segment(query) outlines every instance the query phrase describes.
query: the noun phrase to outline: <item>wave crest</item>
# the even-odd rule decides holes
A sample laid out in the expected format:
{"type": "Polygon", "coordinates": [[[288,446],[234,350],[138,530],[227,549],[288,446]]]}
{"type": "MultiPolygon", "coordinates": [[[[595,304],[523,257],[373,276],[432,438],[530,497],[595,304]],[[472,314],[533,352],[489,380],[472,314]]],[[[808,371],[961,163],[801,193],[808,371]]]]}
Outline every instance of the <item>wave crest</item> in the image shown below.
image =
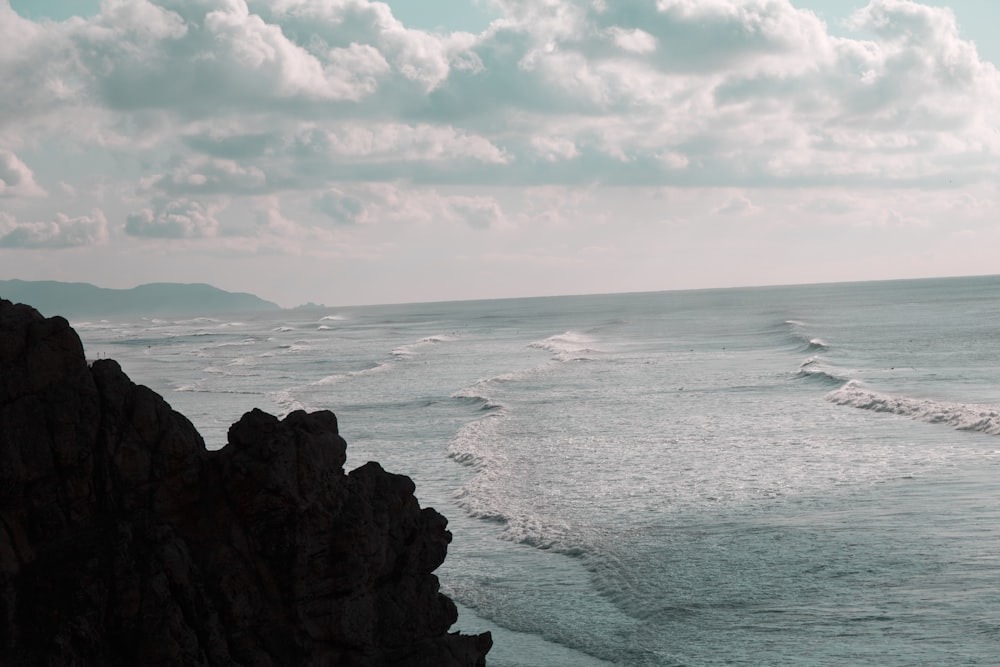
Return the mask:
{"type": "Polygon", "coordinates": [[[444,342],[451,342],[457,340],[456,336],[441,334],[425,337],[413,343],[394,348],[390,353],[393,357],[405,357],[414,355],[422,348],[444,342]]]}
{"type": "Polygon", "coordinates": [[[841,387],[850,380],[840,375],[830,367],[824,364],[822,357],[814,356],[807,359],[800,365],[798,370],[794,376],[798,379],[815,382],[832,387],[841,387]]]}
{"type": "Polygon", "coordinates": [[[957,403],[890,395],[870,390],[857,381],[853,380],[826,395],[827,400],[835,404],[908,417],[918,421],[935,424],[944,424],[959,430],[979,432],[994,435],[1000,435],[1000,410],[997,406],[957,403]]]}
{"type": "Polygon", "coordinates": [[[589,346],[595,341],[586,335],[571,331],[552,336],[543,340],[530,343],[527,347],[546,350],[553,353],[555,359],[561,361],[568,361],[591,360],[595,354],[600,354],[601,350],[589,346]]]}

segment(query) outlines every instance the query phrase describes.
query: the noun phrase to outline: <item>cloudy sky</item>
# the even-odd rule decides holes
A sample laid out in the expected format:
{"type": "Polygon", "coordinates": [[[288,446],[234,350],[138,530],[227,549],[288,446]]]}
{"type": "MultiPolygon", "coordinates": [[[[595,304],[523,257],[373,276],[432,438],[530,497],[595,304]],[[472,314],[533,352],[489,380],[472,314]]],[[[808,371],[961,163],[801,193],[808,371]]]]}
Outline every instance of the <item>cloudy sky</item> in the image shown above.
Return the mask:
{"type": "Polygon", "coordinates": [[[333,305],[1000,273],[1000,48],[990,36],[1000,22],[1000,2],[983,0],[409,0],[0,0],[0,278],[78,280],[115,288],[155,281],[207,282],[229,290],[249,291],[289,307],[309,300],[333,305]]]}

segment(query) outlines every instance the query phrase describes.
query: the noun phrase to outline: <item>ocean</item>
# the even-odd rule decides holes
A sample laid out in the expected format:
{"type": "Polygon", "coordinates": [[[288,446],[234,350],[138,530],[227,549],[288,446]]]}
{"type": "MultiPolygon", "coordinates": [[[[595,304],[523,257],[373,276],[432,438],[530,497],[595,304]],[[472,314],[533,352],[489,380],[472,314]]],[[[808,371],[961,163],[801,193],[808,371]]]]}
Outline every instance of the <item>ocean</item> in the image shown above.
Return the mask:
{"type": "Polygon", "coordinates": [[[211,449],[225,445],[227,427],[254,406],[282,416],[293,410],[332,409],[348,444],[348,469],[372,460],[415,479],[418,499],[447,516],[454,540],[438,576],[461,610],[456,630],[494,632],[490,666],[708,665],[997,665],[1000,644],[1000,277],[945,279],[306,309],[205,318],[74,321],[90,357],[115,357],[134,381],[151,387],[195,424],[211,449]]]}

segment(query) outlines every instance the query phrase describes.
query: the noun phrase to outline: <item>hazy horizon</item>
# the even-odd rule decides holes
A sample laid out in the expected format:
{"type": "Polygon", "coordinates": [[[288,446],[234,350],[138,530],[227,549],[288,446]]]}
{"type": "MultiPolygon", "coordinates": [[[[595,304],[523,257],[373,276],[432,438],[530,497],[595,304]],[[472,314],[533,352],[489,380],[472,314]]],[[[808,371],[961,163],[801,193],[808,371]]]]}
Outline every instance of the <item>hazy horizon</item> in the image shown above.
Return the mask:
{"type": "MultiPolygon", "coordinates": [[[[927,280],[951,280],[1000,278],[1000,274],[970,274],[947,276],[923,276],[912,278],[889,278],[870,280],[852,280],[805,283],[779,283],[755,285],[739,285],[666,289],[637,290],[618,292],[581,292],[577,293],[516,295],[493,297],[381,302],[353,302],[349,301],[332,303],[312,302],[300,300],[287,303],[272,302],[283,310],[293,310],[303,307],[367,307],[425,305],[443,303],[540,299],[551,299],[581,297],[649,294],[660,293],[768,289],[894,282],[903,282],[927,280]]],[[[137,283],[114,287],[80,281],[57,281],[39,280],[38,282],[55,282],[70,285],[89,285],[102,290],[127,291],[152,285],[180,285],[184,286],[201,285],[222,289],[213,284],[177,281],[154,283],[137,283]]],[[[222,291],[236,295],[248,295],[270,301],[251,291],[235,288],[222,291]]],[[[20,280],[24,282],[37,282],[14,279],[0,279],[0,286],[6,280],[20,280]]],[[[10,298],[7,295],[0,293],[0,298],[10,298]]]]}
{"type": "Polygon", "coordinates": [[[359,0],[130,0],[0,0],[0,279],[53,280],[120,288],[155,282],[207,283],[232,292],[248,292],[286,307],[307,303],[363,305],[988,275],[997,274],[1000,243],[1000,111],[1000,46],[990,37],[1000,6],[987,1],[725,0],[714,1],[446,0],[434,4],[359,0]]]}

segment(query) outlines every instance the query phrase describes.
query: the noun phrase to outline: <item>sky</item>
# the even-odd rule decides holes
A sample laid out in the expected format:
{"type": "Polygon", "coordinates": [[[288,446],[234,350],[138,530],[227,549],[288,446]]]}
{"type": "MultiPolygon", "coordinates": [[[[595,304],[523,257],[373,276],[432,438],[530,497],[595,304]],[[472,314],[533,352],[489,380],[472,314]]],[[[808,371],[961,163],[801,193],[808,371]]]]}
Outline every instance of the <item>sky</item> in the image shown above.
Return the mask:
{"type": "Polygon", "coordinates": [[[0,0],[0,279],[84,281],[110,288],[153,282],[206,282],[231,291],[248,291],[288,307],[307,302],[342,305],[868,280],[1000,273],[1000,43],[989,34],[1000,24],[1000,4],[994,0],[870,0],[235,0],[0,0]]]}

